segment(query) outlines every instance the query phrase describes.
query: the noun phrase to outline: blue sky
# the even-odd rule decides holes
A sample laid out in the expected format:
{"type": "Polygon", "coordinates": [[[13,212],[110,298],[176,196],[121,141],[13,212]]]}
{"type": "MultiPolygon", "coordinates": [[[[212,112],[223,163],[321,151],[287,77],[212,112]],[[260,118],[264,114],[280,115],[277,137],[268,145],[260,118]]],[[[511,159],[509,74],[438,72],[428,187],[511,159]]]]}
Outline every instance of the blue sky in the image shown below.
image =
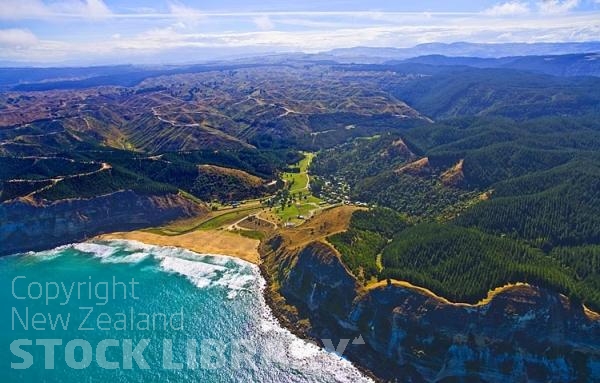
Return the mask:
{"type": "Polygon", "coordinates": [[[367,1],[333,0],[328,1],[222,0],[195,1],[189,0],[0,0],[0,62],[50,63],[191,62],[213,57],[256,52],[293,51],[315,52],[351,46],[407,47],[422,43],[463,41],[495,43],[508,42],[561,42],[600,40],[600,0],[570,0],[396,1],[371,0],[367,1]]]}

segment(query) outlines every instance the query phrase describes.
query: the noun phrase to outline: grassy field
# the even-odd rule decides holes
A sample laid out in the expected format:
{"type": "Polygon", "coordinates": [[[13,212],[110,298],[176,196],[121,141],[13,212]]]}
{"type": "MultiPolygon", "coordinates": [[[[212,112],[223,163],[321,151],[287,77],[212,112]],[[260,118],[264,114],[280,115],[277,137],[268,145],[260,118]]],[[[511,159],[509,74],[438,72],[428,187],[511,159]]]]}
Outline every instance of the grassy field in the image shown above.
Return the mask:
{"type": "MultiPolygon", "coordinates": [[[[299,172],[287,172],[282,174],[282,178],[290,185],[289,193],[297,199],[285,208],[275,207],[270,210],[266,209],[265,212],[272,222],[301,224],[305,221],[298,216],[310,217],[312,211],[320,209],[320,199],[310,194],[308,168],[315,155],[314,153],[304,153],[305,157],[295,165],[299,172]]],[[[258,199],[244,201],[241,206],[235,208],[225,205],[211,204],[212,207],[217,209],[204,216],[175,222],[162,227],[147,229],[143,232],[169,236],[176,236],[200,230],[212,230],[226,227],[248,216],[259,212],[265,209],[260,203],[258,199]]],[[[258,239],[261,235],[259,231],[247,230],[235,230],[240,234],[250,238],[258,239]]],[[[190,195],[184,195],[191,199],[190,195]]]]}
{"type": "Polygon", "coordinates": [[[209,230],[219,228],[223,226],[230,225],[240,220],[249,215],[257,212],[262,209],[259,207],[249,208],[236,210],[213,217],[199,225],[196,229],[201,230],[209,230]]]}
{"type": "Polygon", "coordinates": [[[283,210],[278,212],[278,215],[283,222],[296,222],[303,221],[296,217],[303,216],[308,217],[310,211],[315,209],[315,205],[303,204],[293,204],[289,207],[287,207],[283,210]]]}
{"type": "Polygon", "coordinates": [[[276,213],[283,223],[290,222],[296,224],[302,223],[303,219],[298,219],[298,215],[308,217],[312,211],[319,208],[320,199],[310,194],[308,168],[315,155],[314,153],[304,152],[305,157],[293,167],[298,169],[299,173],[293,172],[283,173],[282,178],[290,185],[289,190],[290,194],[295,195],[302,194],[302,198],[283,209],[277,208],[276,213]],[[303,196],[307,196],[306,200],[303,196]]]}
{"type": "Polygon", "coordinates": [[[290,185],[290,193],[294,193],[306,190],[309,181],[307,173],[284,173],[284,178],[290,185]]]}
{"type": "Polygon", "coordinates": [[[242,207],[235,209],[219,210],[202,217],[185,220],[177,221],[162,227],[145,229],[144,232],[162,235],[175,236],[184,234],[199,230],[207,230],[214,229],[231,224],[249,215],[257,212],[261,210],[261,207],[257,206],[253,206],[249,207],[242,207]]]}
{"type": "Polygon", "coordinates": [[[299,171],[298,173],[294,172],[289,172],[283,173],[283,179],[290,184],[290,193],[295,193],[307,190],[308,186],[309,179],[308,174],[308,168],[315,155],[314,153],[308,153],[304,153],[305,157],[303,159],[293,166],[293,168],[297,168],[299,171]]]}

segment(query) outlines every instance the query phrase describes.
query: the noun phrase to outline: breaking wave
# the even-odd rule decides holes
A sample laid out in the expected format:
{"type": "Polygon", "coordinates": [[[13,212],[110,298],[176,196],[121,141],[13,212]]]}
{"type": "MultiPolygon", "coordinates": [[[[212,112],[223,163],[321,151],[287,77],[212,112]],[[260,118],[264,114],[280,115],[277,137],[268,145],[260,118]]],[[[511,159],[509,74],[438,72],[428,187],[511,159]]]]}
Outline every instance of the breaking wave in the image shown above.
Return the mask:
{"type": "MultiPolygon", "coordinates": [[[[242,260],[227,256],[207,254],[199,254],[179,248],[148,245],[136,241],[116,240],[114,241],[97,241],[67,245],[52,250],[35,253],[28,253],[24,255],[37,260],[49,260],[66,255],[93,257],[103,264],[144,264],[140,270],[150,268],[156,272],[162,272],[179,276],[185,278],[199,290],[214,289],[225,290],[227,298],[234,300],[241,292],[250,292],[242,301],[253,302],[246,309],[255,319],[256,327],[245,335],[257,343],[262,353],[273,360],[266,365],[283,369],[279,378],[292,382],[371,382],[369,378],[362,375],[350,362],[311,343],[300,339],[281,326],[266,303],[262,294],[266,284],[257,266],[242,260]],[[286,361],[280,364],[279,360],[286,361]]],[[[269,381],[273,376],[269,366],[267,370],[259,371],[254,378],[269,381]]],[[[228,310],[226,306],[214,310],[228,310]]],[[[241,303],[234,301],[236,306],[241,303]]]]}

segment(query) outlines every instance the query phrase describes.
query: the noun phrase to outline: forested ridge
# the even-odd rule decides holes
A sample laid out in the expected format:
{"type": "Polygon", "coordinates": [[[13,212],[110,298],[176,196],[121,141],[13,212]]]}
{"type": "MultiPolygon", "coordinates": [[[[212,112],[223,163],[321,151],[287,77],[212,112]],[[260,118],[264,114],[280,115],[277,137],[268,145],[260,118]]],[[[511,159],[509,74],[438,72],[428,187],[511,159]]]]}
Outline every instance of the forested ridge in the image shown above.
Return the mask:
{"type": "Polygon", "coordinates": [[[437,294],[454,301],[475,303],[486,297],[490,289],[512,283],[525,282],[548,288],[565,294],[576,300],[596,309],[600,307],[600,246],[594,245],[575,247],[557,247],[548,252],[520,240],[485,233],[476,228],[465,228],[451,223],[415,222],[390,209],[376,208],[369,211],[359,211],[353,214],[349,231],[327,238],[340,252],[345,263],[362,284],[367,284],[374,280],[392,279],[408,281],[416,285],[425,287],[437,294]]]}
{"type": "Polygon", "coordinates": [[[349,230],[329,237],[328,241],[334,245],[340,252],[344,262],[363,283],[378,276],[380,271],[380,265],[378,265],[378,258],[393,236],[408,226],[408,222],[406,218],[393,210],[385,208],[375,208],[368,211],[358,211],[353,214],[349,230]]]}
{"type": "MultiPolygon", "coordinates": [[[[597,276],[597,270],[592,271],[587,264],[579,266],[585,270],[590,270],[590,274],[578,274],[568,265],[574,261],[573,253],[566,249],[561,252],[546,254],[541,250],[516,240],[486,234],[476,229],[464,228],[449,224],[423,223],[400,232],[384,250],[382,260],[384,268],[380,278],[393,278],[401,280],[408,280],[418,285],[425,286],[440,295],[459,302],[476,302],[486,296],[489,290],[509,283],[526,282],[553,289],[594,307],[600,307],[600,295],[593,281],[597,276]]],[[[595,250],[589,249],[585,256],[593,256],[595,250]]],[[[579,250],[580,256],[585,254],[579,250]]]]}
{"type": "Polygon", "coordinates": [[[299,153],[293,150],[272,151],[266,150],[260,151],[248,149],[233,151],[200,150],[196,151],[173,153],[151,156],[133,152],[96,147],[95,150],[84,150],[71,153],[60,153],[46,157],[0,157],[0,202],[29,195],[34,192],[36,197],[52,201],[68,198],[88,198],[127,189],[140,193],[161,195],[182,190],[204,200],[232,200],[260,196],[267,191],[262,185],[251,185],[245,182],[244,177],[204,172],[199,166],[204,165],[211,165],[240,171],[265,182],[276,178],[277,169],[297,161],[299,153]],[[110,168],[102,169],[103,163],[110,164],[110,168]]]}
{"type": "MultiPolygon", "coordinates": [[[[571,89],[568,80],[560,79],[551,86],[531,82],[515,88],[528,87],[528,93],[511,100],[506,92],[488,94],[489,99],[458,109],[458,100],[469,100],[485,87],[496,87],[495,93],[506,87],[493,80],[463,85],[448,78],[442,86],[457,90],[452,94],[428,88],[412,89],[415,104],[431,108],[436,97],[444,97],[444,101],[431,110],[440,120],[349,142],[325,151],[314,162],[311,170],[324,180],[341,178],[350,185],[350,199],[390,209],[403,215],[399,229],[393,233],[377,228],[382,222],[376,217],[382,210],[378,207],[368,219],[372,222],[369,231],[353,219],[349,231],[330,238],[330,242],[341,252],[342,258],[362,283],[389,278],[403,280],[425,287],[448,299],[474,303],[485,297],[490,289],[514,282],[527,282],[560,292],[596,310],[600,310],[600,121],[597,117],[598,101],[589,93],[588,82],[578,78],[579,89],[571,89]],[[566,103],[557,108],[543,95],[533,102],[532,93],[546,91],[553,95],[579,94],[586,101],[566,103]],[[519,113],[508,113],[519,104],[528,105],[519,113]],[[399,141],[404,151],[397,154],[399,141]]],[[[506,84],[512,84],[518,77],[509,77],[506,84]]],[[[363,222],[367,216],[360,212],[363,222]]]]}

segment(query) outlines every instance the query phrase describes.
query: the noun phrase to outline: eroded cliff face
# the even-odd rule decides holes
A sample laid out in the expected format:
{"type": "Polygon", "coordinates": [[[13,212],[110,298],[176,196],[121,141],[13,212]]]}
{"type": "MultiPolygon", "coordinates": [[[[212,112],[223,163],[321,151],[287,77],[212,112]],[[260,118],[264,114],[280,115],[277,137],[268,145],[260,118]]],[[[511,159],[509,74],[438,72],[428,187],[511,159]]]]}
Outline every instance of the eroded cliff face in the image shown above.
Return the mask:
{"type": "Polygon", "coordinates": [[[203,214],[203,208],[178,195],[152,196],[143,196],[130,191],[123,191],[88,199],[80,199],[64,200],[51,203],[33,203],[29,201],[11,201],[0,205],[0,255],[46,249],[73,242],[81,241],[102,233],[137,229],[161,224],[182,217],[203,214]]]}
{"type": "Polygon", "coordinates": [[[327,315],[341,320],[346,316],[348,308],[356,297],[357,284],[353,279],[349,278],[346,270],[338,257],[332,255],[331,249],[325,244],[318,242],[313,242],[298,252],[293,263],[281,280],[281,291],[283,295],[291,298],[306,306],[309,311],[318,312],[323,302],[328,302],[327,315]]]}
{"type": "Polygon", "coordinates": [[[372,371],[383,381],[475,381],[498,382],[565,382],[572,381],[591,382],[600,380],[600,320],[562,295],[528,285],[511,286],[498,290],[484,303],[477,305],[456,304],[445,301],[424,290],[395,283],[362,288],[344,266],[333,248],[321,242],[314,242],[298,249],[289,249],[276,237],[265,244],[263,269],[270,275],[272,293],[280,293],[284,299],[275,304],[281,306],[290,305],[296,309],[274,309],[281,316],[295,315],[294,321],[308,321],[302,330],[306,335],[316,339],[332,339],[334,347],[342,339],[354,339],[360,335],[366,344],[349,344],[345,356],[372,371]]]}

